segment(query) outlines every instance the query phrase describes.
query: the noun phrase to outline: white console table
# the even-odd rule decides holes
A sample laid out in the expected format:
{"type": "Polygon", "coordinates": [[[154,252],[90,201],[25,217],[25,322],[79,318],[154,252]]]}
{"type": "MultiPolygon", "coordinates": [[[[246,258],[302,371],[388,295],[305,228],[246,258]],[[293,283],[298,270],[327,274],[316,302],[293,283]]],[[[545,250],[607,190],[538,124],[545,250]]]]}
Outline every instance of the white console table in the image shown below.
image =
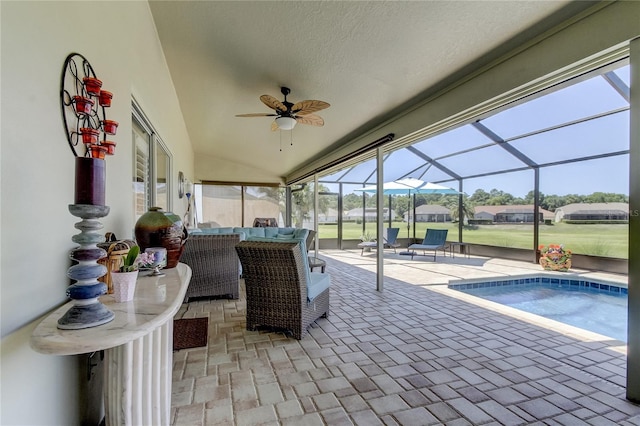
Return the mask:
{"type": "Polygon", "coordinates": [[[117,304],[111,294],[100,297],[101,302],[116,314],[113,321],[96,327],[77,330],[62,330],[57,328],[57,321],[72,305],[72,301],[55,310],[38,325],[32,334],[30,343],[32,348],[39,353],[55,355],[74,355],[105,350],[104,391],[106,425],[170,425],[172,374],[173,332],[173,318],[183,301],[191,276],[191,269],[181,262],[177,267],[163,270],[165,277],[139,277],[133,301],[117,304]]]}

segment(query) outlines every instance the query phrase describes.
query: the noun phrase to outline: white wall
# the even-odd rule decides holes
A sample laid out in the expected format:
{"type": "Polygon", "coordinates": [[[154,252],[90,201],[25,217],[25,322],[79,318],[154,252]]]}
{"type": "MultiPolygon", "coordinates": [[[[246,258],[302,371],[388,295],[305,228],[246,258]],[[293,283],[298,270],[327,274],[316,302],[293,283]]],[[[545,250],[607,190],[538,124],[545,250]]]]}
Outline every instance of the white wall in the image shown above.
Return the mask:
{"type": "MultiPolygon", "coordinates": [[[[70,237],[78,232],[73,225],[79,221],[68,212],[68,204],[73,202],[74,174],[74,157],[68,146],[62,124],[59,93],[61,72],[66,56],[72,52],[81,53],[88,59],[107,90],[114,93],[113,103],[107,115],[121,124],[113,138],[117,143],[116,155],[107,159],[107,185],[106,204],[111,207],[110,215],[103,219],[104,231],[113,231],[120,237],[131,237],[134,224],[132,188],[131,100],[134,95],[174,156],[172,179],[175,186],[178,170],[182,170],[188,179],[194,180],[193,152],[147,2],[140,1],[118,2],[4,2],[0,3],[1,27],[1,110],[0,157],[1,161],[0,224],[0,266],[1,378],[0,425],[26,425],[79,424],[77,382],[79,372],[75,357],[44,356],[29,348],[29,337],[39,318],[66,301],[68,251],[75,246],[70,237]]],[[[186,200],[178,200],[176,191],[172,191],[173,211],[182,216],[186,208],[186,200]]]]}

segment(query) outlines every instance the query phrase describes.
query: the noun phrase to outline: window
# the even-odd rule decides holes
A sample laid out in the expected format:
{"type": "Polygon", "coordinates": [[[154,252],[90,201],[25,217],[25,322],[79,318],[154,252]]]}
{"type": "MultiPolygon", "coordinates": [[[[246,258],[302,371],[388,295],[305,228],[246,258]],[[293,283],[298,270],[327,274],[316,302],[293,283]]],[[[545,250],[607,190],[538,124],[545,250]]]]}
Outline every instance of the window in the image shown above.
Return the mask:
{"type": "MultiPolygon", "coordinates": [[[[253,226],[256,219],[274,219],[278,226],[285,226],[285,188],[262,186],[223,185],[202,184],[200,194],[196,193],[197,204],[201,205],[201,222],[213,227],[226,227],[253,226]]],[[[269,220],[268,226],[273,226],[273,221],[269,220]]],[[[259,223],[267,224],[264,220],[259,223]]]]}
{"type": "Polygon", "coordinates": [[[146,212],[151,205],[150,198],[150,190],[149,186],[150,182],[150,148],[149,144],[150,136],[141,126],[134,117],[133,124],[133,145],[135,150],[134,157],[134,175],[133,186],[135,213],[136,222],[140,216],[146,212]]]}
{"type": "Polygon", "coordinates": [[[170,183],[171,169],[171,154],[136,102],[133,100],[132,127],[132,136],[134,152],[133,177],[134,221],[137,221],[140,216],[148,211],[150,207],[155,206],[159,207],[166,211],[171,211],[170,183]]]}
{"type": "Polygon", "coordinates": [[[169,202],[170,196],[169,198],[170,170],[170,158],[169,154],[161,140],[157,139],[154,141],[155,165],[155,180],[155,201],[154,205],[162,208],[166,211],[170,211],[169,202]]]}
{"type": "Polygon", "coordinates": [[[280,199],[284,201],[281,188],[275,187],[248,186],[244,188],[244,226],[254,226],[257,219],[269,219],[267,226],[276,226],[274,225],[284,226],[284,203],[280,203],[280,199]]]}

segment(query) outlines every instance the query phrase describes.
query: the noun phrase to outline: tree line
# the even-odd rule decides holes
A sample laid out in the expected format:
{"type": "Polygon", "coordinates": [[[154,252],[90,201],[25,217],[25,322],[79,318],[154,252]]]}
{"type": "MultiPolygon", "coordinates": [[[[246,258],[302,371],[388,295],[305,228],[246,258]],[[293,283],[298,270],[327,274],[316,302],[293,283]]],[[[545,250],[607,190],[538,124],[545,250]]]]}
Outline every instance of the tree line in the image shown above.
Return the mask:
{"type": "MultiPolygon", "coordinates": [[[[534,191],[529,191],[525,197],[516,197],[499,189],[493,189],[488,192],[482,189],[477,189],[471,196],[463,195],[463,209],[465,216],[472,218],[475,206],[486,205],[513,205],[534,204],[534,191]]],[[[562,195],[548,195],[541,192],[539,196],[540,207],[553,212],[556,208],[573,203],[600,203],[623,202],[628,203],[628,196],[624,194],[597,192],[587,195],[572,194],[562,195]]],[[[429,194],[415,194],[416,207],[427,204],[446,206],[451,212],[454,220],[458,218],[458,195],[429,194]]],[[[407,195],[384,196],[384,207],[389,207],[389,200],[391,200],[391,208],[395,211],[396,215],[402,217],[411,207],[411,197],[407,195]]],[[[352,193],[343,196],[343,206],[346,211],[356,208],[363,208],[363,195],[359,193],[352,193]]],[[[366,207],[376,207],[376,194],[364,194],[366,207]]],[[[324,207],[338,208],[330,202],[324,207]]]]}
{"type": "MultiPolygon", "coordinates": [[[[562,195],[547,195],[541,192],[539,193],[539,201],[541,208],[551,211],[566,205],[576,203],[600,203],[623,202],[628,203],[628,196],[624,194],[597,192],[587,195],[572,194],[562,195]]],[[[534,204],[534,191],[529,191],[525,198],[516,197],[506,192],[494,189],[488,192],[478,188],[468,199],[474,205],[507,205],[530,204],[534,204]]]]}
{"type": "MultiPolygon", "coordinates": [[[[482,189],[477,189],[471,196],[463,194],[463,214],[467,217],[473,217],[475,206],[486,205],[511,205],[534,204],[534,191],[529,191],[524,198],[516,196],[498,189],[492,189],[488,192],[482,189]]],[[[559,207],[574,203],[600,203],[623,202],[628,203],[629,199],[628,195],[615,193],[595,192],[588,195],[573,194],[561,195],[552,194],[548,195],[541,192],[539,196],[540,207],[552,212],[559,207]]],[[[449,209],[454,220],[458,220],[458,195],[426,194],[415,194],[416,207],[427,204],[444,206],[449,209]]],[[[376,194],[362,193],[350,193],[343,196],[343,210],[347,211],[363,207],[363,196],[366,208],[374,208],[376,204],[376,194]]],[[[298,206],[297,210],[301,216],[296,220],[301,222],[304,218],[305,212],[313,208],[313,193],[309,185],[292,194],[294,205],[298,206]]],[[[384,207],[388,208],[391,201],[391,209],[395,211],[397,217],[403,217],[406,212],[411,209],[413,196],[405,195],[394,195],[390,197],[385,194],[384,199],[384,207]]],[[[337,197],[331,196],[322,196],[319,201],[319,213],[327,214],[330,209],[337,211],[337,197]]],[[[324,184],[319,184],[319,192],[329,192],[328,188],[324,184]]]]}

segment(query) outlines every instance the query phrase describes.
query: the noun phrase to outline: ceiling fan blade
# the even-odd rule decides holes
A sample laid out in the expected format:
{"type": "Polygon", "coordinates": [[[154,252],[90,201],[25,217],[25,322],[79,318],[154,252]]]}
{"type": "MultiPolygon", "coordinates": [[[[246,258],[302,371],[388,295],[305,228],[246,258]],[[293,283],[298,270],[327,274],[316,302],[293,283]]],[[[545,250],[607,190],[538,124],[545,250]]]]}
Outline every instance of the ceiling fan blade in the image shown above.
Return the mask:
{"type": "Polygon", "coordinates": [[[267,106],[277,111],[287,112],[287,107],[280,101],[273,97],[269,95],[262,95],[261,97],[260,95],[260,100],[267,106]]]}
{"type": "Polygon", "coordinates": [[[291,110],[292,113],[298,115],[307,115],[330,107],[330,104],[326,102],[317,100],[304,100],[306,101],[301,101],[294,104],[291,110]]]}
{"type": "Polygon", "coordinates": [[[271,125],[271,131],[277,131],[279,129],[278,125],[275,120],[274,120],[271,125]]]}
{"type": "Polygon", "coordinates": [[[236,117],[263,117],[274,116],[278,116],[278,114],[268,113],[251,113],[247,114],[237,114],[236,117]]]}
{"type": "Polygon", "coordinates": [[[306,114],[308,115],[300,116],[296,116],[295,118],[298,123],[303,124],[315,126],[322,126],[324,125],[324,121],[320,116],[313,114],[306,114]]]}

